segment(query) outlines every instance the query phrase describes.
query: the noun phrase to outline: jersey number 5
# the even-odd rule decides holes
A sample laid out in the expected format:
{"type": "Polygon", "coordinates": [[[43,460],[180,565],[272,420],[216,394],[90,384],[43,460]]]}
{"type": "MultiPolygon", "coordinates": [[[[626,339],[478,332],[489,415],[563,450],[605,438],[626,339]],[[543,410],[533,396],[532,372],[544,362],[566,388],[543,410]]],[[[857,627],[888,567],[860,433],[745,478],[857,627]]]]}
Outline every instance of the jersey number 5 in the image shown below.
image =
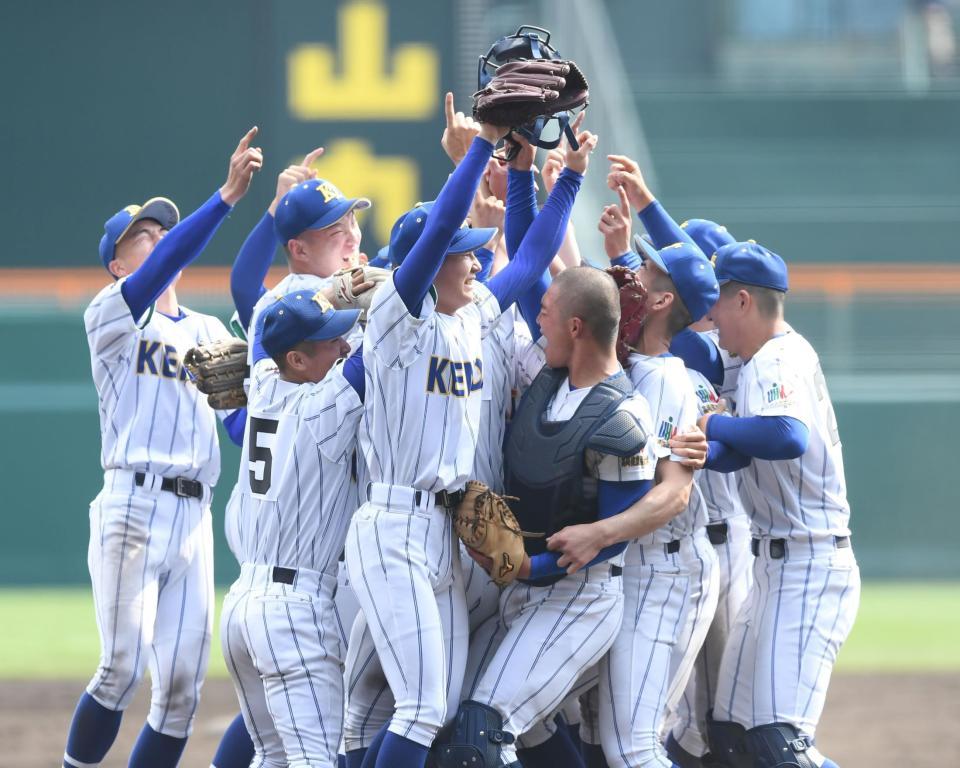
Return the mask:
{"type": "Polygon", "coordinates": [[[271,447],[278,428],[279,421],[251,416],[250,421],[250,433],[248,446],[249,478],[250,487],[253,493],[263,495],[267,494],[271,486],[271,478],[273,459],[271,447]]]}

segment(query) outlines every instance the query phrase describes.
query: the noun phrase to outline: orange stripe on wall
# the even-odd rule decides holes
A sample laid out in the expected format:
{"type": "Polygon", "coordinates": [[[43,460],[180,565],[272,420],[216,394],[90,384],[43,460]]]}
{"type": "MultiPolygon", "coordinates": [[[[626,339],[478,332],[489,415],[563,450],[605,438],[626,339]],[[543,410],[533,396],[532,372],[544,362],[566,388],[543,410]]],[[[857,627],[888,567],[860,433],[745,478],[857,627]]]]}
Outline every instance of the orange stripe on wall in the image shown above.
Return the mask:
{"type": "MultiPolygon", "coordinates": [[[[791,294],[818,295],[840,298],[861,295],[916,294],[937,295],[960,295],[960,265],[944,264],[881,265],[864,263],[845,263],[825,265],[803,264],[790,266],[791,294]]],[[[108,278],[100,268],[45,269],[0,269],[0,297],[6,300],[54,300],[66,307],[87,301],[107,284],[108,278]]],[[[185,272],[177,290],[184,295],[217,297],[221,301],[229,301],[229,267],[192,266],[185,272]]],[[[275,285],[286,273],[286,267],[276,266],[271,269],[267,281],[268,286],[275,285]]]]}

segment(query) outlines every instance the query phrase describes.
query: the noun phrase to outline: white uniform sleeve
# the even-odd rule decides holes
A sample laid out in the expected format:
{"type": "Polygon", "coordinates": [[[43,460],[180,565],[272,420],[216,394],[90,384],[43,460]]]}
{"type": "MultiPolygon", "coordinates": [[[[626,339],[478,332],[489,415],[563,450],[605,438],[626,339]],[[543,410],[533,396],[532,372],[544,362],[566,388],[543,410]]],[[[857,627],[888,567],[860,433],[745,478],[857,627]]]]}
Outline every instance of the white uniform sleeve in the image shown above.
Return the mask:
{"type": "Polygon", "coordinates": [[[502,312],[498,301],[492,292],[477,281],[474,286],[474,291],[475,303],[480,311],[481,325],[481,337],[485,338],[496,329],[502,317],[502,312]]]}
{"type": "Polygon", "coordinates": [[[745,394],[748,399],[746,414],[756,416],[786,416],[796,418],[810,428],[813,421],[805,395],[807,385],[801,372],[797,366],[780,354],[759,355],[754,358],[753,373],[745,394]]]}
{"type": "Polygon", "coordinates": [[[600,453],[592,449],[586,451],[585,460],[589,474],[600,480],[620,482],[653,479],[657,458],[654,446],[656,441],[651,433],[651,422],[649,406],[642,396],[634,394],[622,402],[617,410],[625,410],[635,417],[649,437],[645,446],[640,452],[631,456],[623,457],[600,453]]]}
{"type": "MultiPolygon", "coordinates": [[[[545,352],[546,340],[542,336],[535,343],[527,332],[526,334],[515,334],[514,377],[514,387],[520,395],[527,389],[545,365],[545,352]]],[[[523,324],[517,323],[518,328],[523,324]]]]}
{"type": "Polygon", "coordinates": [[[271,389],[275,388],[276,383],[279,379],[279,372],[275,363],[270,357],[260,359],[251,370],[248,398],[248,410],[257,407],[265,398],[268,402],[272,400],[271,389]]]}
{"type": "Polygon", "coordinates": [[[397,291],[393,275],[378,288],[367,316],[367,325],[364,335],[364,356],[372,354],[383,364],[391,368],[404,369],[421,356],[430,353],[421,342],[425,333],[435,322],[435,298],[432,288],[423,299],[418,318],[411,314],[397,291]]]}
{"type": "Polygon", "coordinates": [[[154,306],[149,307],[141,318],[134,318],[121,292],[121,285],[125,280],[121,279],[101,290],[84,312],[84,322],[91,355],[99,359],[112,358],[119,356],[130,341],[132,335],[148,323],[153,314],[154,306]]]}
{"type": "Polygon", "coordinates": [[[358,425],[364,407],[357,393],[342,374],[342,363],[338,363],[320,383],[312,385],[304,385],[307,390],[303,396],[300,411],[303,424],[312,431],[318,448],[328,460],[335,462],[347,461],[356,445],[358,425]]]}

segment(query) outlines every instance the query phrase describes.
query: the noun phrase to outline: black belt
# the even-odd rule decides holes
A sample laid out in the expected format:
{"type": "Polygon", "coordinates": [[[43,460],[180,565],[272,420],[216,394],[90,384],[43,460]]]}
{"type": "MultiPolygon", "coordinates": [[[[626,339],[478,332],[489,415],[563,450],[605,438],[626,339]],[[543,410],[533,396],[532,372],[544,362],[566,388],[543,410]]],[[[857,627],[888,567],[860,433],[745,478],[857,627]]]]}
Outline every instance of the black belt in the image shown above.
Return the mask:
{"type": "Polygon", "coordinates": [[[665,545],[665,552],[668,554],[675,554],[680,551],[681,541],[679,540],[672,540],[665,545]]]}
{"type": "Polygon", "coordinates": [[[707,525],[706,530],[710,543],[716,546],[726,544],[728,540],[728,533],[729,531],[727,522],[721,522],[707,525]]]}
{"type": "MultiPolygon", "coordinates": [[[[781,559],[785,558],[787,541],[784,539],[769,539],[769,551],[771,559],[781,559]]],[[[833,536],[836,549],[851,547],[850,536],[833,536]]],[[[760,552],[760,539],[754,538],[751,541],[751,553],[755,556],[759,556],[760,552]]]]}
{"type": "MultiPolygon", "coordinates": [[[[517,580],[526,585],[539,587],[548,586],[555,584],[569,574],[562,573],[537,579],[519,579],[517,580]]],[[[616,565],[610,565],[610,577],[622,577],[623,571],[622,566],[616,565]]]]}
{"type": "Polygon", "coordinates": [[[285,567],[275,566],[272,570],[272,581],[275,583],[282,583],[284,584],[293,585],[297,574],[297,569],[285,567]]]}
{"type": "MultiPolygon", "coordinates": [[[[163,477],[161,484],[161,490],[174,493],[178,496],[183,497],[202,499],[204,494],[204,485],[199,481],[182,477],[172,478],[163,477]]],[[[142,487],[145,483],[146,479],[145,473],[141,472],[135,472],[135,484],[142,487]]]]}
{"type": "MultiPolygon", "coordinates": [[[[455,509],[461,502],[465,494],[465,489],[460,489],[455,491],[441,491],[434,494],[436,503],[448,509],[455,509]]],[[[424,491],[416,490],[414,496],[416,505],[420,505],[422,500],[424,491]]]]}

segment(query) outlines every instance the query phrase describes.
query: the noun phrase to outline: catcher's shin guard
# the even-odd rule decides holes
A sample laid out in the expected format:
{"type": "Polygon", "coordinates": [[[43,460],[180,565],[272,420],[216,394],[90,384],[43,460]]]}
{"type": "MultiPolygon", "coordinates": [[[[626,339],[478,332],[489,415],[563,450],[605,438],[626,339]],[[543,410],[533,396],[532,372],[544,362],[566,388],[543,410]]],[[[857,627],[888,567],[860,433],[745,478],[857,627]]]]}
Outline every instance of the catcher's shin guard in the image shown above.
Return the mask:
{"type": "Polygon", "coordinates": [[[501,744],[512,744],[515,736],[502,730],[503,722],[502,716],[497,710],[475,701],[466,700],[461,703],[454,720],[439,733],[431,750],[431,754],[438,768],[461,768],[466,765],[472,768],[496,768],[500,763],[501,744]]]}
{"type": "Polygon", "coordinates": [[[800,734],[796,727],[787,723],[773,723],[754,727],[746,732],[744,742],[756,768],[819,768],[821,760],[814,761],[814,755],[818,755],[809,737],[800,734]]]}
{"type": "Polygon", "coordinates": [[[720,721],[714,720],[712,710],[707,712],[707,721],[708,739],[710,747],[710,760],[704,759],[704,764],[721,768],[754,768],[753,756],[747,749],[746,740],[747,730],[741,725],[731,721],[720,721]]]}

